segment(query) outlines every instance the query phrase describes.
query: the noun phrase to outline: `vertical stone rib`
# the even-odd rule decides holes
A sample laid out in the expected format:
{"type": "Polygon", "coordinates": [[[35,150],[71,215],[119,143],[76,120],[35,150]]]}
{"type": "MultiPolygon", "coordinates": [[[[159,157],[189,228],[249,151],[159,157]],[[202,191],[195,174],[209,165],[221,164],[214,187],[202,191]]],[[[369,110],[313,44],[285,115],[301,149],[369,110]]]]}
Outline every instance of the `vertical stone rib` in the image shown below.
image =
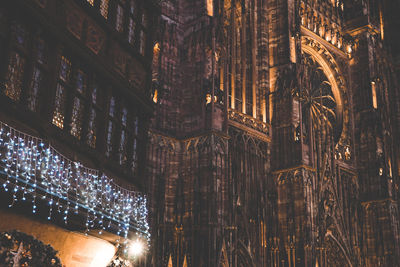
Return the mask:
{"type": "Polygon", "coordinates": [[[236,18],[235,9],[236,5],[235,0],[232,0],[231,7],[231,29],[232,41],[231,48],[232,46],[231,66],[231,108],[235,110],[235,96],[236,68],[236,18]]]}
{"type": "Polygon", "coordinates": [[[242,70],[242,111],[245,115],[246,113],[246,71],[247,67],[246,50],[246,27],[247,11],[246,6],[247,8],[247,1],[244,1],[242,8],[242,24],[241,45],[242,51],[241,56],[242,60],[241,64],[242,70]]]}
{"type": "Polygon", "coordinates": [[[252,15],[250,16],[251,20],[252,34],[252,41],[251,39],[252,45],[252,83],[253,113],[253,117],[257,119],[257,95],[256,91],[257,71],[257,60],[256,56],[257,54],[257,31],[256,27],[257,23],[257,10],[255,0],[253,0],[252,3],[252,8],[251,13],[252,15]]]}
{"type": "Polygon", "coordinates": [[[267,89],[268,83],[268,26],[267,5],[265,1],[259,0],[257,14],[259,14],[257,22],[259,38],[258,49],[259,64],[258,75],[258,84],[259,90],[258,90],[261,106],[262,118],[263,122],[267,122],[267,101],[266,97],[268,88],[267,89]]]}

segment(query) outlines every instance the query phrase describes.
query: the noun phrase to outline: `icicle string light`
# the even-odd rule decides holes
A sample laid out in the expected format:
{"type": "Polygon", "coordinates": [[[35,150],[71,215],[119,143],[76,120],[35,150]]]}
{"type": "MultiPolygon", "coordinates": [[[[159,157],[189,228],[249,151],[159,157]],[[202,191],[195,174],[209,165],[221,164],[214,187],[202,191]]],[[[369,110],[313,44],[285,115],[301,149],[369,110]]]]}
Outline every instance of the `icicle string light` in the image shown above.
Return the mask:
{"type": "Polygon", "coordinates": [[[100,233],[106,229],[104,221],[108,221],[108,229],[113,221],[118,227],[118,234],[127,239],[129,229],[134,229],[138,235],[148,240],[150,236],[147,219],[148,215],[146,196],[139,192],[128,190],[114,183],[110,178],[96,170],[84,167],[81,163],[73,161],[65,157],[50,145],[45,143],[42,139],[26,134],[0,122],[0,172],[4,177],[3,190],[12,192],[13,198],[10,207],[17,201],[17,192],[22,191],[22,200],[25,200],[28,194],[32,196],[32,213],[36,213],[37,209],[36,202],[39,196],[48,202],[48,219],[51,220],[52,213],[56,211],[63,214],[63,220],[66,224],[70,213],[78,214],[81,209],[86,211],[86,231],[97,227],[100,233]]]}

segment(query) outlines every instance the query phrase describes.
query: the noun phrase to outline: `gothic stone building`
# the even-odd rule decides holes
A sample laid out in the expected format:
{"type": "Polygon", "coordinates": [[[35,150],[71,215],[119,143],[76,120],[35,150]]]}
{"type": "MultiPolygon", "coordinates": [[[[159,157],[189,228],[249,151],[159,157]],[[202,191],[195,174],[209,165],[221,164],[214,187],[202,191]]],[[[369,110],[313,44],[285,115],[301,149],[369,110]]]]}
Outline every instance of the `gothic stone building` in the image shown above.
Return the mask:
{"type": "MultiPolygon", "coordinates": [[[[151,71],[153,19],[159,11],[156,1],[143,0],[13,0],[0,2],[0,249],[0,266],[20,266],[23,259],[17,255],[31,255],[37,261],[34,247],[29,247],[25,240],[18,240],[2,231],[18,230],[34,237],[55,248],[63,266],[106,266],[117,251],[118,243],[125,246],[125,239],[148,238],[146,203],[142,193],[144,189],[144,154],[148,122],[152,113],[151,90],[151,71]],[[17,250],[11,262],[4,246],[7,239],[15,241],[17,250]]],[[[32,264],[22,266],[50,266],[50,263],[32,264]]]]}
{"type": "Polygon", "coordinates": [[[149,133],[148,166],[149,191],[151,195],[152,243],[151,266],[185,267],[192,266],[210,267],[245,266],[263,267],[400,266],[399,227],[399,185],[400,149],[399,145],[400,101],[398,80],[399,66],[399,0],[164,0],[161,5],[161,14],[153,50],[153,99],[156,109],[149,133]]]}

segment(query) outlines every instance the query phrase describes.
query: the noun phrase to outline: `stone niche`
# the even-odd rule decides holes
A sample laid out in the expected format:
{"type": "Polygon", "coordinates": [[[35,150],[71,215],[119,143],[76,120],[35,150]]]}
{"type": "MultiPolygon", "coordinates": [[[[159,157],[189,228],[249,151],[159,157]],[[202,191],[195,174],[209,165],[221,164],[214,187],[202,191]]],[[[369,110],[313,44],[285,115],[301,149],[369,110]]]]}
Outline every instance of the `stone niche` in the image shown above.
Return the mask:
{"type": "Polygon", "coordinates": [[[34,220],[30,218],[4,210],[0,210],[0,232],[5,231],[17,230],[33,236],[44,243],[51,245],[54,249],[58,251],[57,255],[60,259],[63,266],[70,267],[106,267],[116,252],[116,247],[109,242],[96,237],[66,230],[50,223],[46,223],[34,220]]]}

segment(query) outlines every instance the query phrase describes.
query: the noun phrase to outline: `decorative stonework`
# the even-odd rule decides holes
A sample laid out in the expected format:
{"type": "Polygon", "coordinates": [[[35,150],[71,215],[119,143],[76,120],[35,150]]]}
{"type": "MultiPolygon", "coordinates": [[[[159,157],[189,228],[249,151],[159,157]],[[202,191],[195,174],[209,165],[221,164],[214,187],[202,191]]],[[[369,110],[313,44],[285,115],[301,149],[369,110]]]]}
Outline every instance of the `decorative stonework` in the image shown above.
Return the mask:
{"type": "Polygon", "coordinates": [[[179,142],[177,139],[171,138],[168,137],[154,132],[149,132],[149,143],[157,147],[164,148],[171,152],[178,152],[179,150],[179,142]]]}
{"type": "Polygon", "coordinates": [[[335,78],[337,82],[339,88],[345,90],[345,80],[340,71],[339,66],[336,61],[334,57],[328,50],[328,49],[319,42],[312,38],[307,36],[302,36],[302,48],[307,47],[314,49],[317,53],[321,55],[321,56],[329,67],[332,72],[333,78],[335,78]]]}
{"type": "Polygon", "coordinates": [[[350,162],[352,152],[350,131],[351,125],[349,103],[349,98],[346,80],[335,58],[323,44],[308,36],[302,36],[302,48],[303,52],[311,55],[321,66],[331,85],[338,107],[341,111],[343,117],[342,132],[337,147],[337,159],[350,162]],[[340,158],[339,152],[343,156],[340,158]]]}
{"type": "Polygon", "coordinates": [[[106,38],[105,39],[105,34],[103,30],[94,22],[89,20],[88,23],[88,28],[87,33],[86,44],[96,55],[100,52],[103,47],[104,42],[106,38]]]}
{"type": "Polygon", "coordinates": [[[344,52],[351,53],[351,46],[349,42],[345,40],[342,29],[343,19],[343,2],[335,0],[331,1],[327,1],[326,0],[327,4],[322,6],[322,8],[318,10],[316,8],[306,1],[300,1],[300,22],[301,26],[317,35],[324,40],[333,46],[340,50],[344,52]]]}
{"type": "Polygon", "coordinates": [[[301,166],[300,166],[285,170],[281,170],[276,172],[274,172],[274,180],[277,186],[278,185],[284,185],[290,183],[303,183],[306,185],[310,185],[310,187],[313,183],[313,178],[315,175],[315,170],[307,166],[303,165],[301,166]]]}
{"type": "Polygon", "coordinates": [[[146,73],[141,63],[132,57],[129,57],[128,60],[129,64],[128,77],[127,77],[131,85],[132,85],[140,91],[141,91],[145,88],[146,80],[146,73]]]}
{"type": "Polygon", "coordinates": [[[113,61],[115,69],[116,70],[123,76],[125,76],[127,71],[128,55],[122,48],[119,44],[115,43],[114,42],[113,49],[113,61]]]}
{"type": "Polygon", "coordinates": [[[84,21],[86,17],[72,2],[68,2],[67,8],[68,12],[66,14],[66,24],[67,28],[77,39],[81,39],[83,31],[83,27],[84,21]]]}
{"type": "Polygon", "coordinates": [[[352,163],[353,156],[352,155],[351,147],[348,145],[337,144],[335,148],[335,159],[348,163],[352,163]]]}
{"type": "Polygon", "coordinates": [[[271,129],[270,125],[254,118],[251,116],[229,109],[228,114],[229,112],[229,119],[233,121],[241,124],[249,128],[257,131],[269,137],[271,136],[271,129]]]}

